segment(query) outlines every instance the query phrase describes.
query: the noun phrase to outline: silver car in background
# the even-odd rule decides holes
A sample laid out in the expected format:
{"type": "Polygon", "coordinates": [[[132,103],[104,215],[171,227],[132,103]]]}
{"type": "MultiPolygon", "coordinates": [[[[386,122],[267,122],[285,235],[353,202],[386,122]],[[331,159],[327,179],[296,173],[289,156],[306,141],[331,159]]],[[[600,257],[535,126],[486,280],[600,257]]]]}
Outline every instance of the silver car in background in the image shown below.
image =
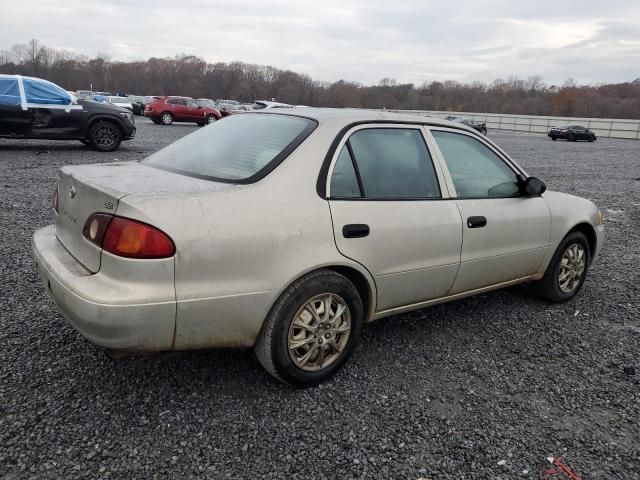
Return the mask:
{"type": "Polygon", "coordinates": [[[294,386],[315,385],[333,374],[352,353],[364,322],[532,280],[541,296],[555,302],[573,298],[602,247],[604,217],[591,201],[547,190],[543,182],[529,175],[491,141],[464,125],[443,120],[372,111],[295,108],[232,116],[189,135],[141,161],[62,167],[55,202],[55,224],[34,232],[31,252],[43,281],[66,318],[88,339],[116,353],[227,347],[253,347],[261,364],[277,378],[294,386]]]}

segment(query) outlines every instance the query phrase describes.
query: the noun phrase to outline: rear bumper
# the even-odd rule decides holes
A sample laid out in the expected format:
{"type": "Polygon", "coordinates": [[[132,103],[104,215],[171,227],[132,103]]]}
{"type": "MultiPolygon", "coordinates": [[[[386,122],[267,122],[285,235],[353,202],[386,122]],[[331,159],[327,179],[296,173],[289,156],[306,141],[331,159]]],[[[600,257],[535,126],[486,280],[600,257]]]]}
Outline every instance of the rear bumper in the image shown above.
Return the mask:
{"type": "MultiPolygon", "coordinates": [[[[95,344],[112,349],[134,351],[146,351],[169,350],[173,345],[176,311],[175,292],[172,299],[168,293],[163,301],[157,298],[149,302],[140,301],[140,292],[131,287],[101,273],[91,274],[67,251],[57,239],[54,224],[35,231],[32,241],[31,253],[40,277],[60,310],[68,320],[82,335],[95,344]]],[[[174,288],[167,285],[161,291],[167,292],[174,288]]]]}

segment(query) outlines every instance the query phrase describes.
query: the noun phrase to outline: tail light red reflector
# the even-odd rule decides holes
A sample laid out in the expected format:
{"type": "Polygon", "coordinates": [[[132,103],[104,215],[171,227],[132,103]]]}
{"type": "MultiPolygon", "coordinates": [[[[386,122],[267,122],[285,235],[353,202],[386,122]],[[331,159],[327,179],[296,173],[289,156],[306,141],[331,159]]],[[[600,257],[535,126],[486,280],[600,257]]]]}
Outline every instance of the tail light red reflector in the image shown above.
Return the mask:
{"type": "Polygon", "coordinates": [[[83,233],[86,238],[106,251],[115,255],[129,258],[150,259],[167,258],[175,255],[175,247],[173,241],[162,231],[150,225],[130,219],[103,214],[94,214],[86,221],[83,233]]]}

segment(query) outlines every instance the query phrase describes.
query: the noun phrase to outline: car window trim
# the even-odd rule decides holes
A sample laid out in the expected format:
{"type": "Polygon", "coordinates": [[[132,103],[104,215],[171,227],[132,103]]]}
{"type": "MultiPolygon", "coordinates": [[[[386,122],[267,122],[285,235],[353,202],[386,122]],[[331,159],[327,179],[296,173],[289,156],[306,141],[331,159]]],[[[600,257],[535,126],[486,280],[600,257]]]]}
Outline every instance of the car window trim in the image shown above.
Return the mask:
{"type": "Polygon", "coordinates": [[[355,173],[359,189],[360,194],[359,198],[366,198],[366,195],[359,168],[359,167],[355,159],[355,155],[350,142],[348,138],[346,144],[346,145],[349,156],[355,173]]]}
{"type": "Polygon", "coordinates": [[[326,165],[324,187],[324,191],[317,193],[325,200],[354,201],[435,201],[448,199],[446,185],[439,175],[439,171],[420,123],[384,121],[363,121],[348,125],[340,131],[333,141],[319,174],[317,189],[323,176],[323,171],[326,165]],[[374,129],[383,129],[386,128],[401,129],[405,127],[419,132],[431,161],[439,192],[439,197],[400,197],[370,198],[366,197],[363,186],[360,184],[361,180],[356,158],[350,145],[349,139],[355,133],[361,130],[374,129]],[[330,193],[331,179],[336,162],[342,150],[346,145],[349,150],[361,190],[361,197],[332,197],[330,193]]]}
{"type": "MultiPolygon", "coordinates": [[[[150,163],[143,164],[166,171],[194,178],[222,183],[245,185],[256,183],[265,177],[275,169],[305,141],[318,126],[318,120],[304,116],[279,113],[265,112],[259,115],[276,115],[299,118],[302,118],[308,121],[307,127],[299,134],[277,155],[261,169],[252,176],[242,179],[229,179],[194,173],[170,167],[157,165],[150,163]]],[[[141,162],[146,159],[138,161],[141,162]]]]}
{"type": "Polygon", "coordinates": [[[516,196],[500,196],[478,197],[459,197],[457,191],[447,164],[443,154],[435,138],[432,134],[432,131],[442,131],[455,134],[461,134],[472,138],[482,143],[500,159],[515,175],[526,179],[528,176],[525,171],[511,160],[503,151],[481,137],[466,131],[442,126],[429,126],[426,130],[433,141],[438,157],[446,171],[447,184],[450,189],[451,196],[458,200],[478,200],[507,199],[522,198],[522,195],[516,196]]]}

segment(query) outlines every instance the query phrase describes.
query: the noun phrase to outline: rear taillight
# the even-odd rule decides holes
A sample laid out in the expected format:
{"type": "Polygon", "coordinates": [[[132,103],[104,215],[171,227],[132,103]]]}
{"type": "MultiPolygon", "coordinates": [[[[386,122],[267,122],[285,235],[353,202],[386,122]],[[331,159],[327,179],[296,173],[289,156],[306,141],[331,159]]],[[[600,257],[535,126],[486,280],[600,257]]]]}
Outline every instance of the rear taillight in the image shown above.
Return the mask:
{"type": "Polygon", "coordinates": [[[156,228],[147,224],[130,219],[103,214],[92,214],[85,224],[83,231],[85,238],[108,252],[118,256],[131,258],[148,259],[168,258],[175,254],[175,247],[172,240],[163,232],[156,228]]]}
{"type": "Polygon", "coordinates": [[[53,207],[56,213],[60,212],[59,211],[58,206],[59,208],[58,201],[58,188],[56,185],[56,190],[54,191],[53,200],[53,207]]]}

